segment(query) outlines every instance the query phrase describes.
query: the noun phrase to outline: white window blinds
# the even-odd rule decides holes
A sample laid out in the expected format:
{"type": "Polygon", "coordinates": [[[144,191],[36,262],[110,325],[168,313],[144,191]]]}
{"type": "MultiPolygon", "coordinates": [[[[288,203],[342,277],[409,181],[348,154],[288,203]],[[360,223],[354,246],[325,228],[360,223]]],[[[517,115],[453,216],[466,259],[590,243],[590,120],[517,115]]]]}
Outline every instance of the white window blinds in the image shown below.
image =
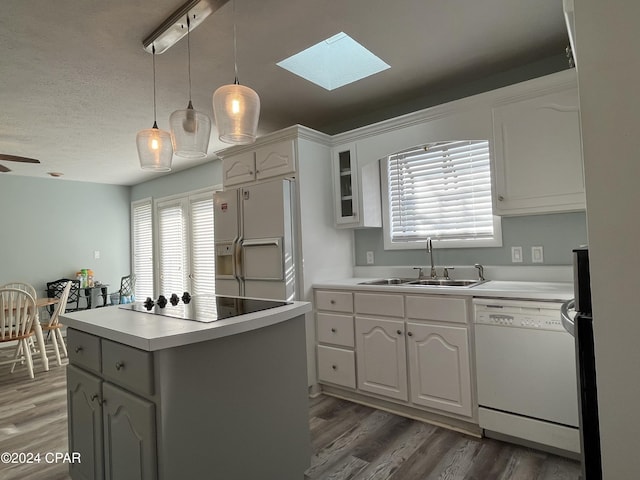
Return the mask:
{"type": "Polygon", "coordinates": [[[180,295],[187,290],[193,295],[215,294],[215,264],[213,206],[213,191],[175,197],[157,202],[156,211],[158,226],[159,280],[157,293],[167,296],[173,293],[180,295]]]}
{"type": "Polygon", "coordinates": [[[187,262],[187,244],[188,246],[185,218],[182,202],[170,204],[159,204],[157,210],[158,214],[159,254],[159,293],[168,296],[174,293],[180,295],[187,290],[186,286],[187,262]]]}
{"type": "MultiPolygon", "coordinates": [[[[137,299],[143,299],[147,297],[153,297],[153,239],[152,216],[152,201],[150,199],[132,203],[132,268],[136,278],[135,295],[137,299]]],[[[122,276],[126,276],[124,272],[122,276]]]]}
{"type": "Polygon", "coordinates": [[[489,147],[488,140],[441,142],[395,154],[388,158],[389,215],[391,242],[423,241],[428,237],[441,240],[452,240],[487,239],[495,236],[492,209],[489,147]]]}
{"type": "Polygon", "coordinates": [[[191,219],[192,241],[192,289],[195,294],[215,294],[215,255],[214,242],[213,195],[210,194],[203,198],[191,200],[191,219]]]}

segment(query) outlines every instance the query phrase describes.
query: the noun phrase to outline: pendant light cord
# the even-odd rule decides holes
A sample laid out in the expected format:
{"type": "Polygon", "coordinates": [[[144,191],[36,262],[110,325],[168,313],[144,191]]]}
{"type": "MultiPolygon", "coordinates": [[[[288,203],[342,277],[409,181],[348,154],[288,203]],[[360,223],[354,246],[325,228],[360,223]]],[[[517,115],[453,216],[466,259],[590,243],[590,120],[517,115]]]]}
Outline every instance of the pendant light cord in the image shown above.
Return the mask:
{"type": "Polygon", "coordinates": [[[237,35],[236,28],[237,30],[236,21],[235,4],[235,0],[233,0],[232,6],[233,28],[233,37],[234,59],[234,67],[235,77],[234,84],[239,84],[238,78],[237,55],[237,35]]]}
{"type": "Polygon", "coordinates": [[[157,125],[156,101],[156,80],[155,57],[155,45],[152,45],[152,53],[153,75],[153,94],[154,116],[154,123],[153,128],[158,128],[157,125]]]}
{"type": "Polygon", "coordinates": [[[188,82],[189,88],[188,92],[189,98],[189,104],[191,104],[192,97],[192,93],[191,70],[191,66],[190,43],[190,23],[189,14],[187,14],[187,37],[188,59],[188,82]]]}

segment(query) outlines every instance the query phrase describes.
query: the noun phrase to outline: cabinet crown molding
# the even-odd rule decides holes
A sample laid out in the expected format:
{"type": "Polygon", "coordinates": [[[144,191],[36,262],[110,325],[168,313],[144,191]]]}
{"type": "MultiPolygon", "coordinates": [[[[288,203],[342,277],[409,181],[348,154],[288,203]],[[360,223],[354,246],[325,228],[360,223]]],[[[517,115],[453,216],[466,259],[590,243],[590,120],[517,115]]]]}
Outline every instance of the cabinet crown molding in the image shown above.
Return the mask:
{"type": "Polygon", "coordinates": [[[244,145],[233,146],[214,152],[217,157],[222,159],[239,154],[254,151],[256,148],[280,142],[288,139],[293,140],[300,139],[309,140],[327,146],[332,146],[331,136],[302,125],[297,124],[292,126],[276,131],[260,137],[253,143],[244,145]]]}

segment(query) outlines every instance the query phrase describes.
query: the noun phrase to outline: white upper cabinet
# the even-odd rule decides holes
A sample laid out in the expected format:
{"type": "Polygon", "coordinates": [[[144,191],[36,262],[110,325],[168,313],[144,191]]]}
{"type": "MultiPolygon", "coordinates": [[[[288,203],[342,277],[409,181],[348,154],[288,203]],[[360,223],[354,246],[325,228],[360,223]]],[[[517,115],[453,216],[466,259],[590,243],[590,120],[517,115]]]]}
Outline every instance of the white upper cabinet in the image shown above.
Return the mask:
{"type": "Polygon", "coordinates": [[[333,172],[334,188],[335,222],[337,228],[381,227],[380,178],[379,167],[377,163],[371,163],[363,167],[358,166],[355,142],[333,148],[333,172]]]}
{"type": "Polygon", "coordinates": [[[261,146],[254,149],[223,158],[223,183],[224,187],[249,183],[260,180],[291,174],[296,171],[295,162],[295,140],[289,139],[261,146]]]}
{"type": "Polygon", "coordinates": [[[226,158],[223,161],[223,182],[224,186],[228,186],[237,185],[253,181],[255,178],[255,157],[254,152],[247,152],[226,158]]]}
{"type": "Polygon", "coordinates": [[[256,180],[284,175],[295,172],[295,152],[293,140],[286,140],[278,143],[266,145],[257,149],[255,153],[256,169],[256,180]]]}
{"type": "MultiPolygon", "coordinates": [[[[530,90],[510,98],[503,98],[493,109],[494,149],[494,201],[495,213],[499,215],[519,215],[581,210],[585,208],[585,193],[580,128],[579,100],[576,85],[565,82],[556,86],[552,84],[540,88],[538,80],[523,83],[523,88],[530,90]]],[[[573,72],[563,73],[554,77],[565,78],[573,72]]],[[[544,81],[549,84],[548,77],[544,81]]]]}

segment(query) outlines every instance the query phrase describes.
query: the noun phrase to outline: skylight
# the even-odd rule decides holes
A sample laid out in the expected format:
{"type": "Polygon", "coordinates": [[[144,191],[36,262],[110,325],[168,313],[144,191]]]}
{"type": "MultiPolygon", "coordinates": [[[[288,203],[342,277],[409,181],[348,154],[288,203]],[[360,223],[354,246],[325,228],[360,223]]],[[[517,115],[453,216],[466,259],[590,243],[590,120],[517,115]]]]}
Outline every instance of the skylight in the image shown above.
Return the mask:
{"type": "Polygon", "coordinates": [[[343,32],[341,32],[316,44],[292,56],[277,63],[277,65],[297,75],[330,91],[390,68],[390,66],[343,32]]]}

